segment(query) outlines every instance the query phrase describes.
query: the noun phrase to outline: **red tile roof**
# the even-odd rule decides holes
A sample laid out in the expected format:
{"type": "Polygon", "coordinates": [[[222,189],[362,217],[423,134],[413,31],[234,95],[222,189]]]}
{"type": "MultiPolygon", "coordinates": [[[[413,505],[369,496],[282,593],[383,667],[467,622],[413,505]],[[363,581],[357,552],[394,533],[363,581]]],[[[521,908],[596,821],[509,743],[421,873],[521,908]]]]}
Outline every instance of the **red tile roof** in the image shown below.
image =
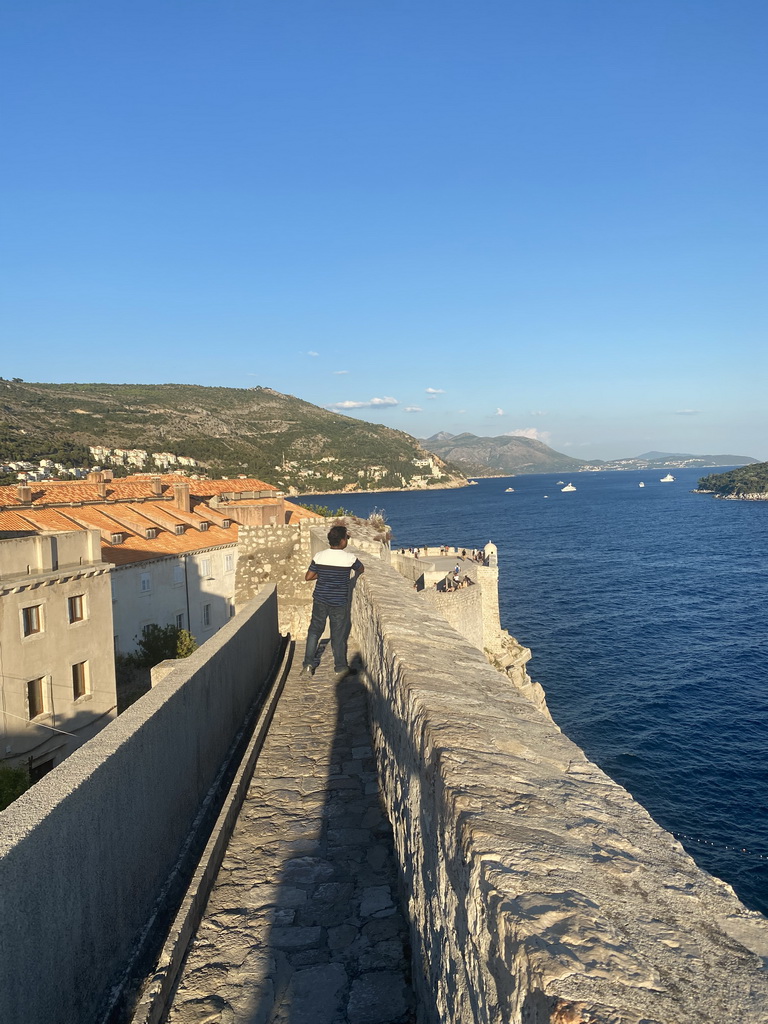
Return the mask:
{"type": "MultiPolygon", "coordinates": [[[[135,500],[156,498],[151,480],[159,476],[162,497],[173,497],[175,484],[188,483],[191,497],[208,498],[227,493],[238,493],[257,491],[269,491],[278,494],[278,488],[254,478],[231,480],[217,480],[195,479],[170,475],[133,476],[106,481],[106,500],[135,500]]],[[[29,482],[33,504],[58,504],[105,501],[104,497],[99,494],[99,484],[91,481],[46,481],[29,482]]],[[[17,484],[0,486],[0,507],[16,507],[23,503],[19,499],[17,484]]]]}
{"type": "Polygon", "coordinates": [[[149,477],[134,477],[107,483],[107,499],[99,498],[97,484],[89,482],[62,483],[46,481],[32,487],[33,504],[20,504],[16,486],[0,487],[0,529],[14,532],[63,530],[95,528],[101,531],[103,559],[118,566],[174,554],[181,554],[237,543],[238,529],[235,521],[226,529],[221,523],[231,518],[227,513],[228,502],[212,509],[202,499],[216,495],[268,490],[274,492],[274,497],[236,500],[233,505],[273,505],[283,501],[286,522],[293,523],[306,518],[322,518],[315,513],[283,500],[276,488],[255,479],[237,480],[194,481],[173,476],[163,476],[163,497],[153,496],[149,477]],[[191,513],[185,513],[168,498],[173,496],[173,483],[189,482],[191,513]],[[153,527],[158,530],[156,538],[146,538],[146,530],[153,527]],[[122,534],[124,539],[119,545],[111,543],[114,534],[122,534]],[[181,535],[175,532],[179,523],[187,527],[181,535]],[[200,530],[203,520],[209,523],[208,529],[200,530]]]}

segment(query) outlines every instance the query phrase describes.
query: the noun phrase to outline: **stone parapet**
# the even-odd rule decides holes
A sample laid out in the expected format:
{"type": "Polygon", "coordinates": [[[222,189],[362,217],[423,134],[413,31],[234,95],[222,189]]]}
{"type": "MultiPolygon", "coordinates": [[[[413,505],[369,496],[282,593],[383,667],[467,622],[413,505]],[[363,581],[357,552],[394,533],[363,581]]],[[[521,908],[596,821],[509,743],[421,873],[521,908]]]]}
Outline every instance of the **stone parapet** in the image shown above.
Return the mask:
{"type": "Polygon", "coordinates": [[[280,647],[275,590],[270,587],[188,658],[178,662],[160,683],[0,814],[0,1021],[16,1024],[79,1024],[103,1020],[113,989],[144,936],[200,809],[252,705],[267,680],[280,647]]]}
{"type": "Polygon", "coordinates": [[[624,789],[611,780],[475,650],[390,567],[370,560],[355,592],[354,627],[361,647],[382,788],[393,827],[413,933],[414,975],[427,1020],[448,1024],[681,1024],[704,1021],[757,1024],[768,1019],[768,983],[763,958],[768,956],[768,921],[743,907],[729,886],[705,873],[624,789]]]}

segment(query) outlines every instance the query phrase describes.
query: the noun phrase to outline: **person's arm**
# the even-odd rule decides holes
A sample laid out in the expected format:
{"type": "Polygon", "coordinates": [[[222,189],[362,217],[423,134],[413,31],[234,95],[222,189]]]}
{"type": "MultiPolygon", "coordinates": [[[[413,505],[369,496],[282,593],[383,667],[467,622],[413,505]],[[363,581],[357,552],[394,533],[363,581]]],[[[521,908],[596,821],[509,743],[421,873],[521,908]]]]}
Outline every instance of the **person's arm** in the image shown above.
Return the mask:
{"type": "Polygon", "coordinates": [[[317,579],[317,573],[309,569],[305,574],[305,581],[311,581],[317,579]]]}
{"type": "Polygon", "coordinates": [[[358,559],[353,565],[353,570],[355,573],[356,577],[360,575],[365,571],[363,563],[358,559]]]}

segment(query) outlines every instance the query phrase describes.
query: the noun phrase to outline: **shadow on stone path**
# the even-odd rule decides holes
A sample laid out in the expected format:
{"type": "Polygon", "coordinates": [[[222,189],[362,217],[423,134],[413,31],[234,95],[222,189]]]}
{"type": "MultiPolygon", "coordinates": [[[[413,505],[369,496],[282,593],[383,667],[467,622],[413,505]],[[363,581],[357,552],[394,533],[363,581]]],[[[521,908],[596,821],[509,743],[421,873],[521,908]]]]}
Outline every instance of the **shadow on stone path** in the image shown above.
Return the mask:
{"type": "Polygon", "coordinates": [[[382,809],[368,723],[367,693],[355,674],[335,684],[329,650],[312,682],[299,680],[300,660],[296,658],[195,941],[191,947],[167,1019],[168,1024],[411,1024],[416,1018],[409,977],[408,927],[400,907],[391,829],[382,809]]]}

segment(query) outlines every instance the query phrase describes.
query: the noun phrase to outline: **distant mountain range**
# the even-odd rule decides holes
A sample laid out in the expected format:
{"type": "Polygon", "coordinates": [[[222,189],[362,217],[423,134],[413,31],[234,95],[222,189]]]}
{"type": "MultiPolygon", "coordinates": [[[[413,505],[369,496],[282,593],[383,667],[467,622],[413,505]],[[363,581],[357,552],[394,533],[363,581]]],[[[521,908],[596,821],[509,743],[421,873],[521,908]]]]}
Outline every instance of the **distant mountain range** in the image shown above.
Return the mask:
{"type": "Polygon", "coordinates": [[[422,442],[425,447],[470,476],[485,476],[515,474],[578,471],[603,469],[608,470],[693,468],[699,469],[723,466],[742,466],[758,463],[756,458],[732,455],[698,455],[652,451],[638,456],[615,460],[582,460],[559,453],[542,442],[521,436],[502,435],[491,437],[479,437],[470,433],[452,434],[442,430],[422,442]]]}
{"type": "Polygon", "coordinates": [[[520,436],[479,437],[468,432],[456,435],[440,432],[422,442],[424,446],[445,461],[455,466],[467,475],[476,476],[504,475],[522,473],[557,472],[575,472],[587,465],[584,461],[558,453],[542,442],[520,436]]]}

